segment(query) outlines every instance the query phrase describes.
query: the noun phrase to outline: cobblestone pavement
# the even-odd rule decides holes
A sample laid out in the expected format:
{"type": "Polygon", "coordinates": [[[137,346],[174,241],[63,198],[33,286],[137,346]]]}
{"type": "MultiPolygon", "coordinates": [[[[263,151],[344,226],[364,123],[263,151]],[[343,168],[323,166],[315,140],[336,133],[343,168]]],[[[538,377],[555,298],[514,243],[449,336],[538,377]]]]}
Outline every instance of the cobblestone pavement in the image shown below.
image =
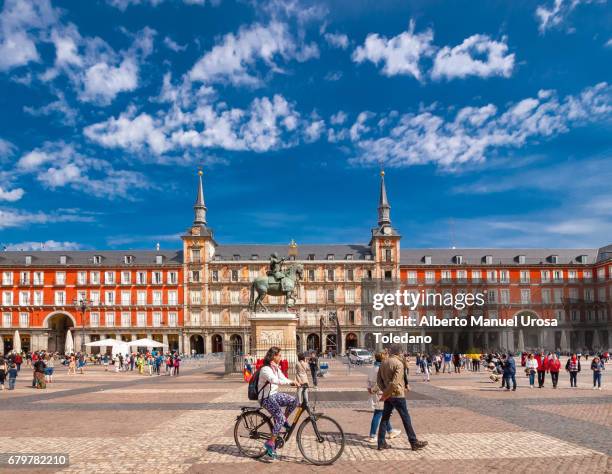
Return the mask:
{"type": "MultiPolygon", "coordinates": [[[[544,389],[529,389],[526,377],[519,377],[517,392],[507,392],[489,381],[486,372],[431,375],[431,382],[422,382],[420,376],[412,376],[408,405],[418,437],[430,441],[426,450],[412,452],[404,435],[389,441],[393,449],[378,452],[367,438],[371,417],[364,388],[367,368],[348,370],[346,366],[334,360],[328,377],[323,378],[311,398],[317,408],[338,421],[346,434],[346,447],[341,459],[332,467],[318,468],[304,461],[293,438],[281,451],[278,461],[255,461],[241,456],[233,441],[233,425],[241,406],[254,405],[246,399],[246,384],[237,376],[223,377],[222,366],[197,362],[185,364],[179,377],[143,376],[133,372],[124,373],[106,372],[100,367],[91,368],[85,375],[67,376],[63,368],[57,369],[56,381],[43,390],[30,389],[30,369],[22,370],[16,390],[0,392],[1,413],[0,440],[4,452],[69,453],[71,466],[61,468],[23,469],[17,472],[132,473],[154,470],[160,472],[235,472],[243,466],[250,471],[282,472],[341,472],[347,468],[355,472],[522,472],[608,472],[612,470],[611,456],[612,397],[609,389],[592,390],[587,376],[580,377],[578,389],[569,389],[569,382],[562,377],[559,388],[553,390],[549,381],[544,389]]],[[[398,415],[393,415],[394,427],[402,429],[398,415]]]]}

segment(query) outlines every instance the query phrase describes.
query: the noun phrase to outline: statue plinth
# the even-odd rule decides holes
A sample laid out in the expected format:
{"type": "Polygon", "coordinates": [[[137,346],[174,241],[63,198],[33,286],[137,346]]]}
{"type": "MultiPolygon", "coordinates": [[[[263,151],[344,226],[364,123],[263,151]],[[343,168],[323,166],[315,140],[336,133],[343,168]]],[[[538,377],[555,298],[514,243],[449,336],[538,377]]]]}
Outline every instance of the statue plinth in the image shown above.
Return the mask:
{"type": "Polygon", "coordinates": [[[281,356],[288,361],[290,374],[293,374],[295,364],[297,361],[296,330],[299,319],[296,314],[287,312],[278,312],[274,313],[260,312],[256,312],[250,314],[251,332],[253,346],[250,352],[258,359],[263,358],[270,347],[277,346],[281,348],[281,356]]]}

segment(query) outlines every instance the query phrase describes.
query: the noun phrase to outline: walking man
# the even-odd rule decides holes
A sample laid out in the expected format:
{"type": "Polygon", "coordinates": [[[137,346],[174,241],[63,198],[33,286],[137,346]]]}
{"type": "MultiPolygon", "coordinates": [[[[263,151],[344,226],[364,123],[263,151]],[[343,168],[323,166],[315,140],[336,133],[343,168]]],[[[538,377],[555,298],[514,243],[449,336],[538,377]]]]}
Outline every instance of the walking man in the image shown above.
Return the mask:
{"type": "Polygon", "coordinates": [[[409,390],[408,381],[406,375],[406,366],[401,353],[401,349],[399,345],[392,345],[389,349],[390,356],[383,361],[377,375],[377,385],[382,391],[382,395],[380,400],[384,402],[382,418],[378,432],[378,450],[389,449],[391,446],[385,442],[385,436],[388,430],[388,425],[393,409],[397,410],[402,420],[404,428],[413,451],[419,450],[427,446],[428,441],[419,441],[413,428],[407,406],[405,396],[406,390],[409,390]]]}

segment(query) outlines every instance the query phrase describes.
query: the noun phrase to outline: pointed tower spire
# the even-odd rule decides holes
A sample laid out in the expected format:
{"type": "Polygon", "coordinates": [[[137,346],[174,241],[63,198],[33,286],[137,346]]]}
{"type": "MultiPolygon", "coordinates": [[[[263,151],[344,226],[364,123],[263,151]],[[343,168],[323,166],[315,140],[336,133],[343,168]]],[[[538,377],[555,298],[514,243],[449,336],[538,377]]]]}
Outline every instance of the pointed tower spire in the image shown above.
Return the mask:
{"type": "Polygon", "coordinates": [[[207,209],[205,205],[204,198],[203,186],[202,177],[203,173],[202,169],[198,169],[198,175],[199,179],[198,188],[197,198],[194,207],[194,220],[193,225],[197,226],[201,225],[206,226],[206,211],[207,209]]]}
{"type": "Polygon", "coordinates": [[[380,173],[381,178],[380,191],[378,210],[378,226],[391,225],[390,214],[390,206],[388,201],[385,183],[384,179],[385,173],[382,169],[380,173]]]}

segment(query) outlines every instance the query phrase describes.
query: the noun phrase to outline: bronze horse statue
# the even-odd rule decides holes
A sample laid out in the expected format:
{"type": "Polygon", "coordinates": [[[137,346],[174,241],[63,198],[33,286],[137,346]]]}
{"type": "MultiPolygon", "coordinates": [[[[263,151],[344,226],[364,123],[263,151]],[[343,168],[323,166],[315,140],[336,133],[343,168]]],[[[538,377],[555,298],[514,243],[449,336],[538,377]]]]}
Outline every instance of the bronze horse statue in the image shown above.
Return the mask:
{"type": "Polygon", "coordinates": [[[282,279],[278,280],[272,275],[256,277],[251,284],[249,307],[255,313],[259,304],[263,308],[265,312],[269,312],[268,308],[263,303],[263,298],[268,294],[272,296],[285,296],[285,310],[287,311],[290,305],[292,307],[295,301],[293,294],[297,287],[298,282],[302,279],[303,273],[303,266],[300,264],[294,264],[282,271],[284,275],[282,279]],[[257,296],[255,298],[255,292],[257,292],[257,296]]]}

